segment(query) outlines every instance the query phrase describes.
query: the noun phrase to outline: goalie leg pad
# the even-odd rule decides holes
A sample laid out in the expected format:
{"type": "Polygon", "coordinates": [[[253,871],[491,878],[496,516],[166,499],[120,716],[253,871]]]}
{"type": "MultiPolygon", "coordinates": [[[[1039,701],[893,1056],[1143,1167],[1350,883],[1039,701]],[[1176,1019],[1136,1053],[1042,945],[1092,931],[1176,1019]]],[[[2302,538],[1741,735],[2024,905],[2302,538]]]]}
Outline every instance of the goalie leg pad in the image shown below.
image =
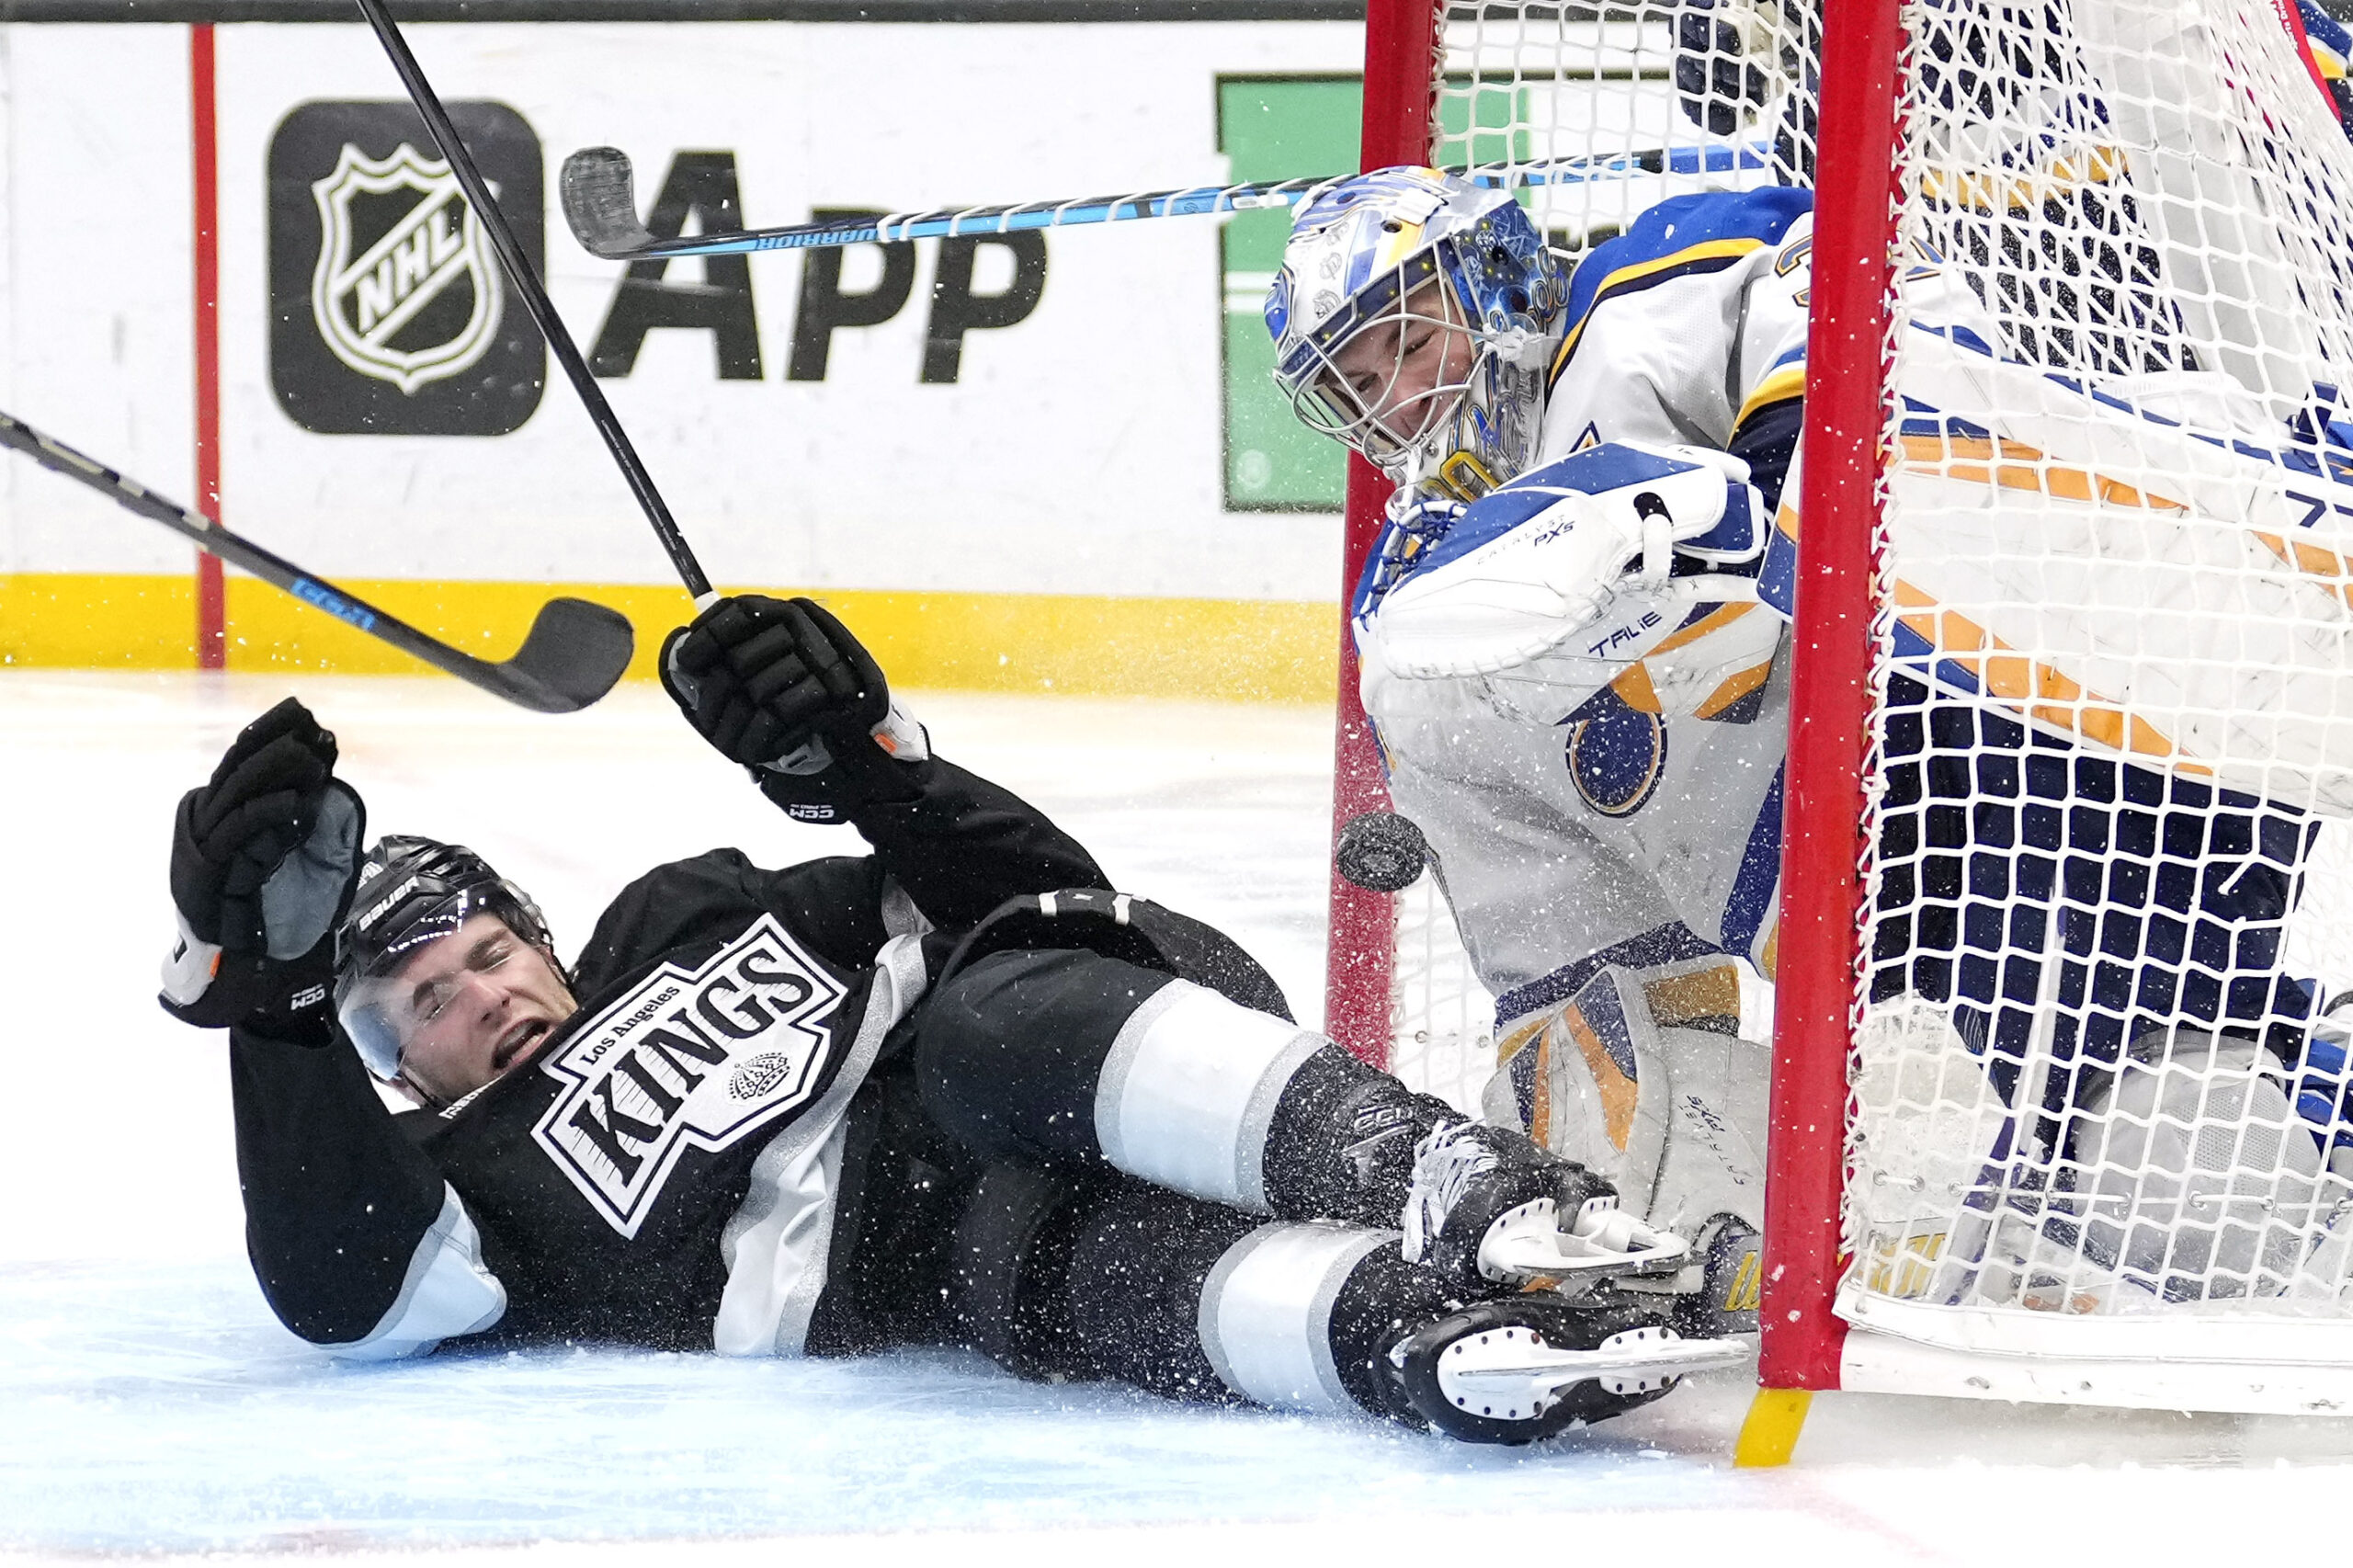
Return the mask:
{"type": "Polygon", "coordinates": [[[1549,1015],[1524,1022],[1505,1043],[1506,1060],[1486,1098],[1491,1119],[1513,1111],[1540,1146],[1587,1166],[1616,1187],[1626,1211],[1696,1242],[1727,1215],[1761,1229],[1768,1057],[1764,1049],[1737,1036],[1738,977],[1731,963],[1717,960],[1643,970],[1605,967],[1549,1015]]]}
{"type": "Polygon", "coordinates": [[[2131,1061],[2105,1091],[2086,1097],[2072,1149],[2079,1189],[2090,1189],[2080,1245],[2085,1259],[2169,1301],[2283,1294],[2299,1283],[2300,1267],[2347,1189],[2324,1173],[2320,1152],[2270,1071],[2270,1059],[2252,1041],[2184,1029],[2136,1040],[2131,1061]]]}

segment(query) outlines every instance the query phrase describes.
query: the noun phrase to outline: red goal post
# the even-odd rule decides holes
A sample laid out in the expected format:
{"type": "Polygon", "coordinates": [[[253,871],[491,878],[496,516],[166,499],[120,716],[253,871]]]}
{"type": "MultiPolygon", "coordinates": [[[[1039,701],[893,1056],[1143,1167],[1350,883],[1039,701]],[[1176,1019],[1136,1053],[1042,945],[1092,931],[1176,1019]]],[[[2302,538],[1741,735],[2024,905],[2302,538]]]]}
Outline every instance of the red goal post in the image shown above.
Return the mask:
{"type": "MultiPolygon", "coordinates": [[[[1817,655],[1796,665],[1793,707],[1808,715],[1793,733],[1788,820],[1790,847],[1832,873],[1790,882],[1783,894],[1783,931],[1820,931],[1822,939],[1783,945],[1775,1046],[1774,1166],[1800,1174],[1773,1186],[1762,1301],[1776,1329],[1766,1336],[1761,1373],[1768,1387],[1835,1388],[1840,1325],[1829,1311],[1835,1282],[1849,1004],[1854,986],[1862,717],[1868,704],[1869,572],[1881,393],[1880,356],[1893,209],[1858,201],[1816,243],[1818,289],[1811,362],[1839,368],[1810,378],[1806,515],[1825,519],[1803,537],[1805,581],[1824,585],[1800,600],[1801,638],[1817,655]],[[1870,344],[1870,353],[1842,356],[1829,345],[1870,344]],[[1852,258],[1824,269],[1826,256],[1852,258]]],[[[1888,188],[1893,124],[1893,74],[1898,0],[1842,0],[1842,17],[1827,29],[1822,182],[1827,188],[1888,188]]],[[[1360,167],[1369,170],[1432,159],[1442,67],[1440,41],[1449,0],[1369,0],[1360,167]]],[[[1325,1031],[1363,1059],[1388,1066],[1403,1020],[1394,996],[1397,896],[1358,888],[1334,869],[1331,878],[1325,1031]]],[[[1357,687],[1357,656],[1345,616],[1392,488],[1376,468],[1351,453],[1344,519],[1341,642],[1333,829],[1390,804],[1357,687]]]]}
{"type": "MultiPolygon", "coordinates": [[[[1369,0],[1360,167],[1368,170],[1426,161],[1432,153],[1439,21],[1444,6],[1427,0],[1369,0]]],[[[1393,896],[1358,888],[1333,869],[1330,879],[1325,1028],[1332,1038],[1369,1062],[1387,1067],[1391,1062],[1396,923],[1393,896]]],[[[1334,839],[1348,821],[1366,812],[1387,810],[1390,802],[1358,690],[1358,661],[1347,613],[1368,555],[1379,533],[1392,485],[1372,465],[1352,451],[1347,460],[1340,601],[1337,716],[1335,741],[1334,839]]]]}

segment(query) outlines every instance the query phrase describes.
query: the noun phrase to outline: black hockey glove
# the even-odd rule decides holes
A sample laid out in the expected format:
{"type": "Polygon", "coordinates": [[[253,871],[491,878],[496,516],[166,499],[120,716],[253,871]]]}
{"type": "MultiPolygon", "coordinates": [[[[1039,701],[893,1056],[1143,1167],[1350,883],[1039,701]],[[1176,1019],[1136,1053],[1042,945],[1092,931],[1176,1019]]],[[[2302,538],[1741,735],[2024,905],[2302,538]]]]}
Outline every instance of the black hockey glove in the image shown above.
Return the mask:
{"type": "Polygon", "coordinates": [[[786,601],[746,594],[722,600],[665,641],[660,665],[661,681],[695,729],[721,753],[749,769],[764,793],[795,818],[818,822],[843,821],[867,804],[916,798],[921,776],[913,766],[929,756],[922,730],[893,707],[882,672],[870,654],[835,617],[806,597],[786,601]]]}
{"type": "Polygon", "coordinates": [[[177,1018],[206,1028],[248,1022],[283,1039],[321,1045],[332,1039],[331,993],[335,930],[352,896],[365,812],[357,792],[332,776],[336,743],[300,702],[290,697],[244,728],[206,784],[182,797],[176,815],[169,878],[181,931],[165,967],[161,1004],[177,1018]]]}

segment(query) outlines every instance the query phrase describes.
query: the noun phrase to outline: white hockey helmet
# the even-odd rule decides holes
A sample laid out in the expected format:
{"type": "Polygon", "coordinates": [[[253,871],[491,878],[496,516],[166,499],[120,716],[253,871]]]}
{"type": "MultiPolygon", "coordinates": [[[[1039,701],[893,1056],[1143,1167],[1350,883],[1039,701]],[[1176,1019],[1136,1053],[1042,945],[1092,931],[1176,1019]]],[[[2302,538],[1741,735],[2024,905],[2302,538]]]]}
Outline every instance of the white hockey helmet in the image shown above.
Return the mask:
{"type": "Polygon", "coordinates": [[[1542,353],[1565,294],[1562,270],[1537,228],[1508,191],[1431,168],[1395,167],[1335,180],[1302,202],[1264,311],[1276,347],[1275,377],[1303,423],[1354,448],[1401,483],[1433,483],[1467,501],[1511,479],[1530,459],[1541,402],[1542,353]]]}

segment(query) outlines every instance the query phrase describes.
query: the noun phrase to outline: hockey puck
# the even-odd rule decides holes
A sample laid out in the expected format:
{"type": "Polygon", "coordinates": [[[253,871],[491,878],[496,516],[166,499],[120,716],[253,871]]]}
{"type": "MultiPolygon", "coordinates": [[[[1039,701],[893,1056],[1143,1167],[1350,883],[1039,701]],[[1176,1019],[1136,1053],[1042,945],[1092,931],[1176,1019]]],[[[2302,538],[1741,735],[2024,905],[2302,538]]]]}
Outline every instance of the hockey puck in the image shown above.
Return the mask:
{"type": "Polygon", "coordinates": [[[1429,851],[1423,832],[1408,819],[1394,812],[1378,812],[1358,815],[1344,825],[1335,851],[1335,864],[1341,876],[1360,888],[1378,892],[1395,892],[1410,886],[1422,875],[1429,851]]]}

